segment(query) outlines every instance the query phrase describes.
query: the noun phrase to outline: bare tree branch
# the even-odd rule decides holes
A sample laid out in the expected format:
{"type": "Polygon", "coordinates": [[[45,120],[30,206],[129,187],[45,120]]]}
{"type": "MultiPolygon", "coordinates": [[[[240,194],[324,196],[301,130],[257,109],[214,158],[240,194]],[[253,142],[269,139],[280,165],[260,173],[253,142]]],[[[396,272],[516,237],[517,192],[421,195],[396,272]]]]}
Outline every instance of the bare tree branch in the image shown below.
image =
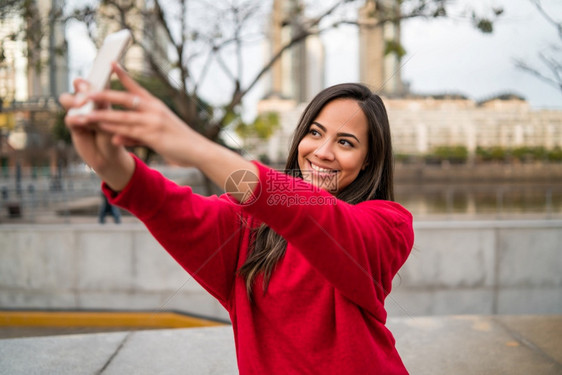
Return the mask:
{"type": "MultiPolygon", "coordinates": [[[[523,71],[532,75],[546,83],[557,88],[562,94],[562,59],[560,46],[552,45],[548,51],[539,52],[538,56],[542,63],[550,73],[550,74],[545,73],[544,70],[532,66],[526,62],[520,59],[515,59],[515,66],[523,71]]],[[[559,37],[562,41],[562,21],[557,21],[549,15],[549,14],[544,8],[540,0],[529,0],[537,9],[543,18],[556,29],[559,37]]]]}
{"type": "Polygon", "coordinates": [[[547,76],[540,71],[530,66],[523,61],[517,59],[515,62],[516,67],[526,72],[531,74],[537,78],[550,85],[562,91],[562,81],[553,79],[547,76]]]}
{"type": "Polygon", "coordinates": [[[236,76],[234,75],[230,69],[226,64],[222,58],[219,51],[218,50],[214,50],[214,57],[218,64],[226,75],[234,82],[237,80],[236,76]]]}
{"type": "Polygon", "coordinates": [[[541,0],[530,0],[530,1],[537,9],[540,12],[544,19],[557,29],[558,34],[560,38],[561,40],[562,38],[562,22],[554,20],[550,15],[546,12],[541,3],[541,0]]]}
{"type": "MultiPolygon", "coordinates": [[[[158,26],[162,27],[171,43],[173,45],[177,55],[178,61],[178,67],[180,67],[180,80],[182,90],[185,91],[187,90],[187,81],[190,76],[190,71],[187,66],[182,63],[184,53],[184,49],[186,46],[184,38],[183,27],[185,27],[186,19],[185,21],[186,15],[184,7],[182,7],[181,21],[182,29],[182,36],[180,42],[176,42],[174,38],[171,30],[165,18],[165,16],[159,0],[155,0],[155,6],[156,16],[158,21],[158,26]]],[[[182,2],[182,5],[185,5],[185,2],[182,2]]],[[[149,50],[146,52],[150,54],[149,50]]]]}
{"type": "Polygon", "coordinates": [[[546,66],[550,69],[552,73],[555,77],[556,81],[562,83],[562,79],[561,75],[562,69],[562,64],[553,58],[549,56],[547,56],[540,52],[539,56],[540,58],[546,66]]]}
{"type": "Polygon", "coordinates": [[[196,96],[196,94],[200,85],[204,80],[208,72],[211,65],[212,60],[215,53],[215,49],[211,49],[208,53],[207,57],[203,65],[203,69],[200,75],[198,80],[194,83],[193,92],[196,96]]]}

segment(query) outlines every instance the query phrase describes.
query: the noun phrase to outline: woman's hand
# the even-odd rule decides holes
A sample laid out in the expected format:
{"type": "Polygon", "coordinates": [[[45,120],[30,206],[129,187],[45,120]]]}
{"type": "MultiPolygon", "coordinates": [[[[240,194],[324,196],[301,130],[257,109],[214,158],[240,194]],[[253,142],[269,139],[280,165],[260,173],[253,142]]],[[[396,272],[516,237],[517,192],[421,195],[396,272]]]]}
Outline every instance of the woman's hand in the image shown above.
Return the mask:
{"type": "Polygon", "coordinates": [[[195,156],[192,148],[198,143],[208,141],[189,127],[180,119],[163,103],[152,95],[138,84],[120,67],[114,63],[112,68],[127,91],[108,90],[89,94],[88,99],[92,100],[98,104],[98,109],[85,116],[85,121],[96,124],[102,130],[113,135],[113,143],[117,145],[125,145],[140,144],[148,146],[172,163],[185,166],[193,165],[195,156]],[[103,105],[105,103],[121,106],[125,110],[115,110],[103,105]]]}
{"type": "MultiPolygon", "coordinates": [[[[134,160],[119,142],[118,138],[113,142],[114,136],[99,129],[97,124],[89,122],[85,116],[81,115],[67,115],[65,118],[65,124],[69,128],[71,135],[73,144],[77,152],[86,164],[93,168],[103,181],[105,181],[114,191],[120,191],[126,186],[134,171],[134,160]]],[[[76,95],[68,94],[62,94],[59,99],[62,106],[67,110],[75,107],[79,107],[87,102],[87,92],[89,88],[88,82],[78,78],[74,83],[76,95]]]]}

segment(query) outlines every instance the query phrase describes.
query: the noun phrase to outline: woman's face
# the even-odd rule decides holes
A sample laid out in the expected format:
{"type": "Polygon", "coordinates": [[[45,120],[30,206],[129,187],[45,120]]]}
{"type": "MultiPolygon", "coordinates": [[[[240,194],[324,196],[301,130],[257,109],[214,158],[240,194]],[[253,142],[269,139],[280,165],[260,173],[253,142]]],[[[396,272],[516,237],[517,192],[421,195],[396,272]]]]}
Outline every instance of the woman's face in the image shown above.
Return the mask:
{"type": "Polygon", "coordinates": [[[353,182],[365,165],[366,157],[368,150],[368,124],[366,116],[356,101],[351,99],[337,99],[327,103],[310,126],[307,133],[298,145],[298,164],[304,180],[314,185],[324,189],[334,194],[340,191],[353,182]]]}

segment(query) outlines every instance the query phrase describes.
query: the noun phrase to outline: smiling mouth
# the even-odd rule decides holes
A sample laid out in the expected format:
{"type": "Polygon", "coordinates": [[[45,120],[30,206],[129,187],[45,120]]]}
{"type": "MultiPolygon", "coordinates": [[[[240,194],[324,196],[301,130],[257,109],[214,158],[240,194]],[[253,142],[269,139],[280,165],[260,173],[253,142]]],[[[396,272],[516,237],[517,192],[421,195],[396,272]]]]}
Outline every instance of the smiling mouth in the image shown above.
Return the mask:
{"type": "Polygon", "coordinates": [[[307,160],[312,170],[319,173],[324,174],[330,174],[334,173],[334,174],[338,172],[338,170],[323,168],[318,166],[307,160]]]}

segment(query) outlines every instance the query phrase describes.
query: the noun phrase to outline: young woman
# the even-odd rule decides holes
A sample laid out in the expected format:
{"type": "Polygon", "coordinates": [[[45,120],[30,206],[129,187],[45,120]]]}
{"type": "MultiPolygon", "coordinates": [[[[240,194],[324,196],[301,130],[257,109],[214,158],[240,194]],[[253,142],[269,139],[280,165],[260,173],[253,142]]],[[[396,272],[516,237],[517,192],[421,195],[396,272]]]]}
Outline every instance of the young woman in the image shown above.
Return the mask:
{"type": "Polygon", "coordinates": [[[100,109],[87,115],[66,117],[77,152],[102,178],[104,192],[112,202],[136,215],[170,254],[229,311],[233,327],[240,374],[407,374],[406,370],[395,348],[393,336],[385,326],[386,316],[384,301],[390,291],[392,279],[408,257],[413,244],[412,218],[408,211],[393,201],[391,138],[386,111],[380,98],[360,84],[342,84],[325,89],[307,106],[297,127],[284,174],[256,162],[247,161],[235,153],[207,140],[187,126],[160,102],[138,85],[115,64],[113,70],[126,88],[126,92],[108,91],[87,95],[84,81],[75,81],[77,95],[63,94],[59,100],[68,109],[93,99],[100,109]],[[124,146],[137,143],[145,144],[175,164],[197,167],[217,184],[232,192],[219,197],[205,197],[194,194],[189,187],[177,186],[127,152],[124,146]],[[108,104],[121,105],[125,110],[111,110],[108,104]]]}

